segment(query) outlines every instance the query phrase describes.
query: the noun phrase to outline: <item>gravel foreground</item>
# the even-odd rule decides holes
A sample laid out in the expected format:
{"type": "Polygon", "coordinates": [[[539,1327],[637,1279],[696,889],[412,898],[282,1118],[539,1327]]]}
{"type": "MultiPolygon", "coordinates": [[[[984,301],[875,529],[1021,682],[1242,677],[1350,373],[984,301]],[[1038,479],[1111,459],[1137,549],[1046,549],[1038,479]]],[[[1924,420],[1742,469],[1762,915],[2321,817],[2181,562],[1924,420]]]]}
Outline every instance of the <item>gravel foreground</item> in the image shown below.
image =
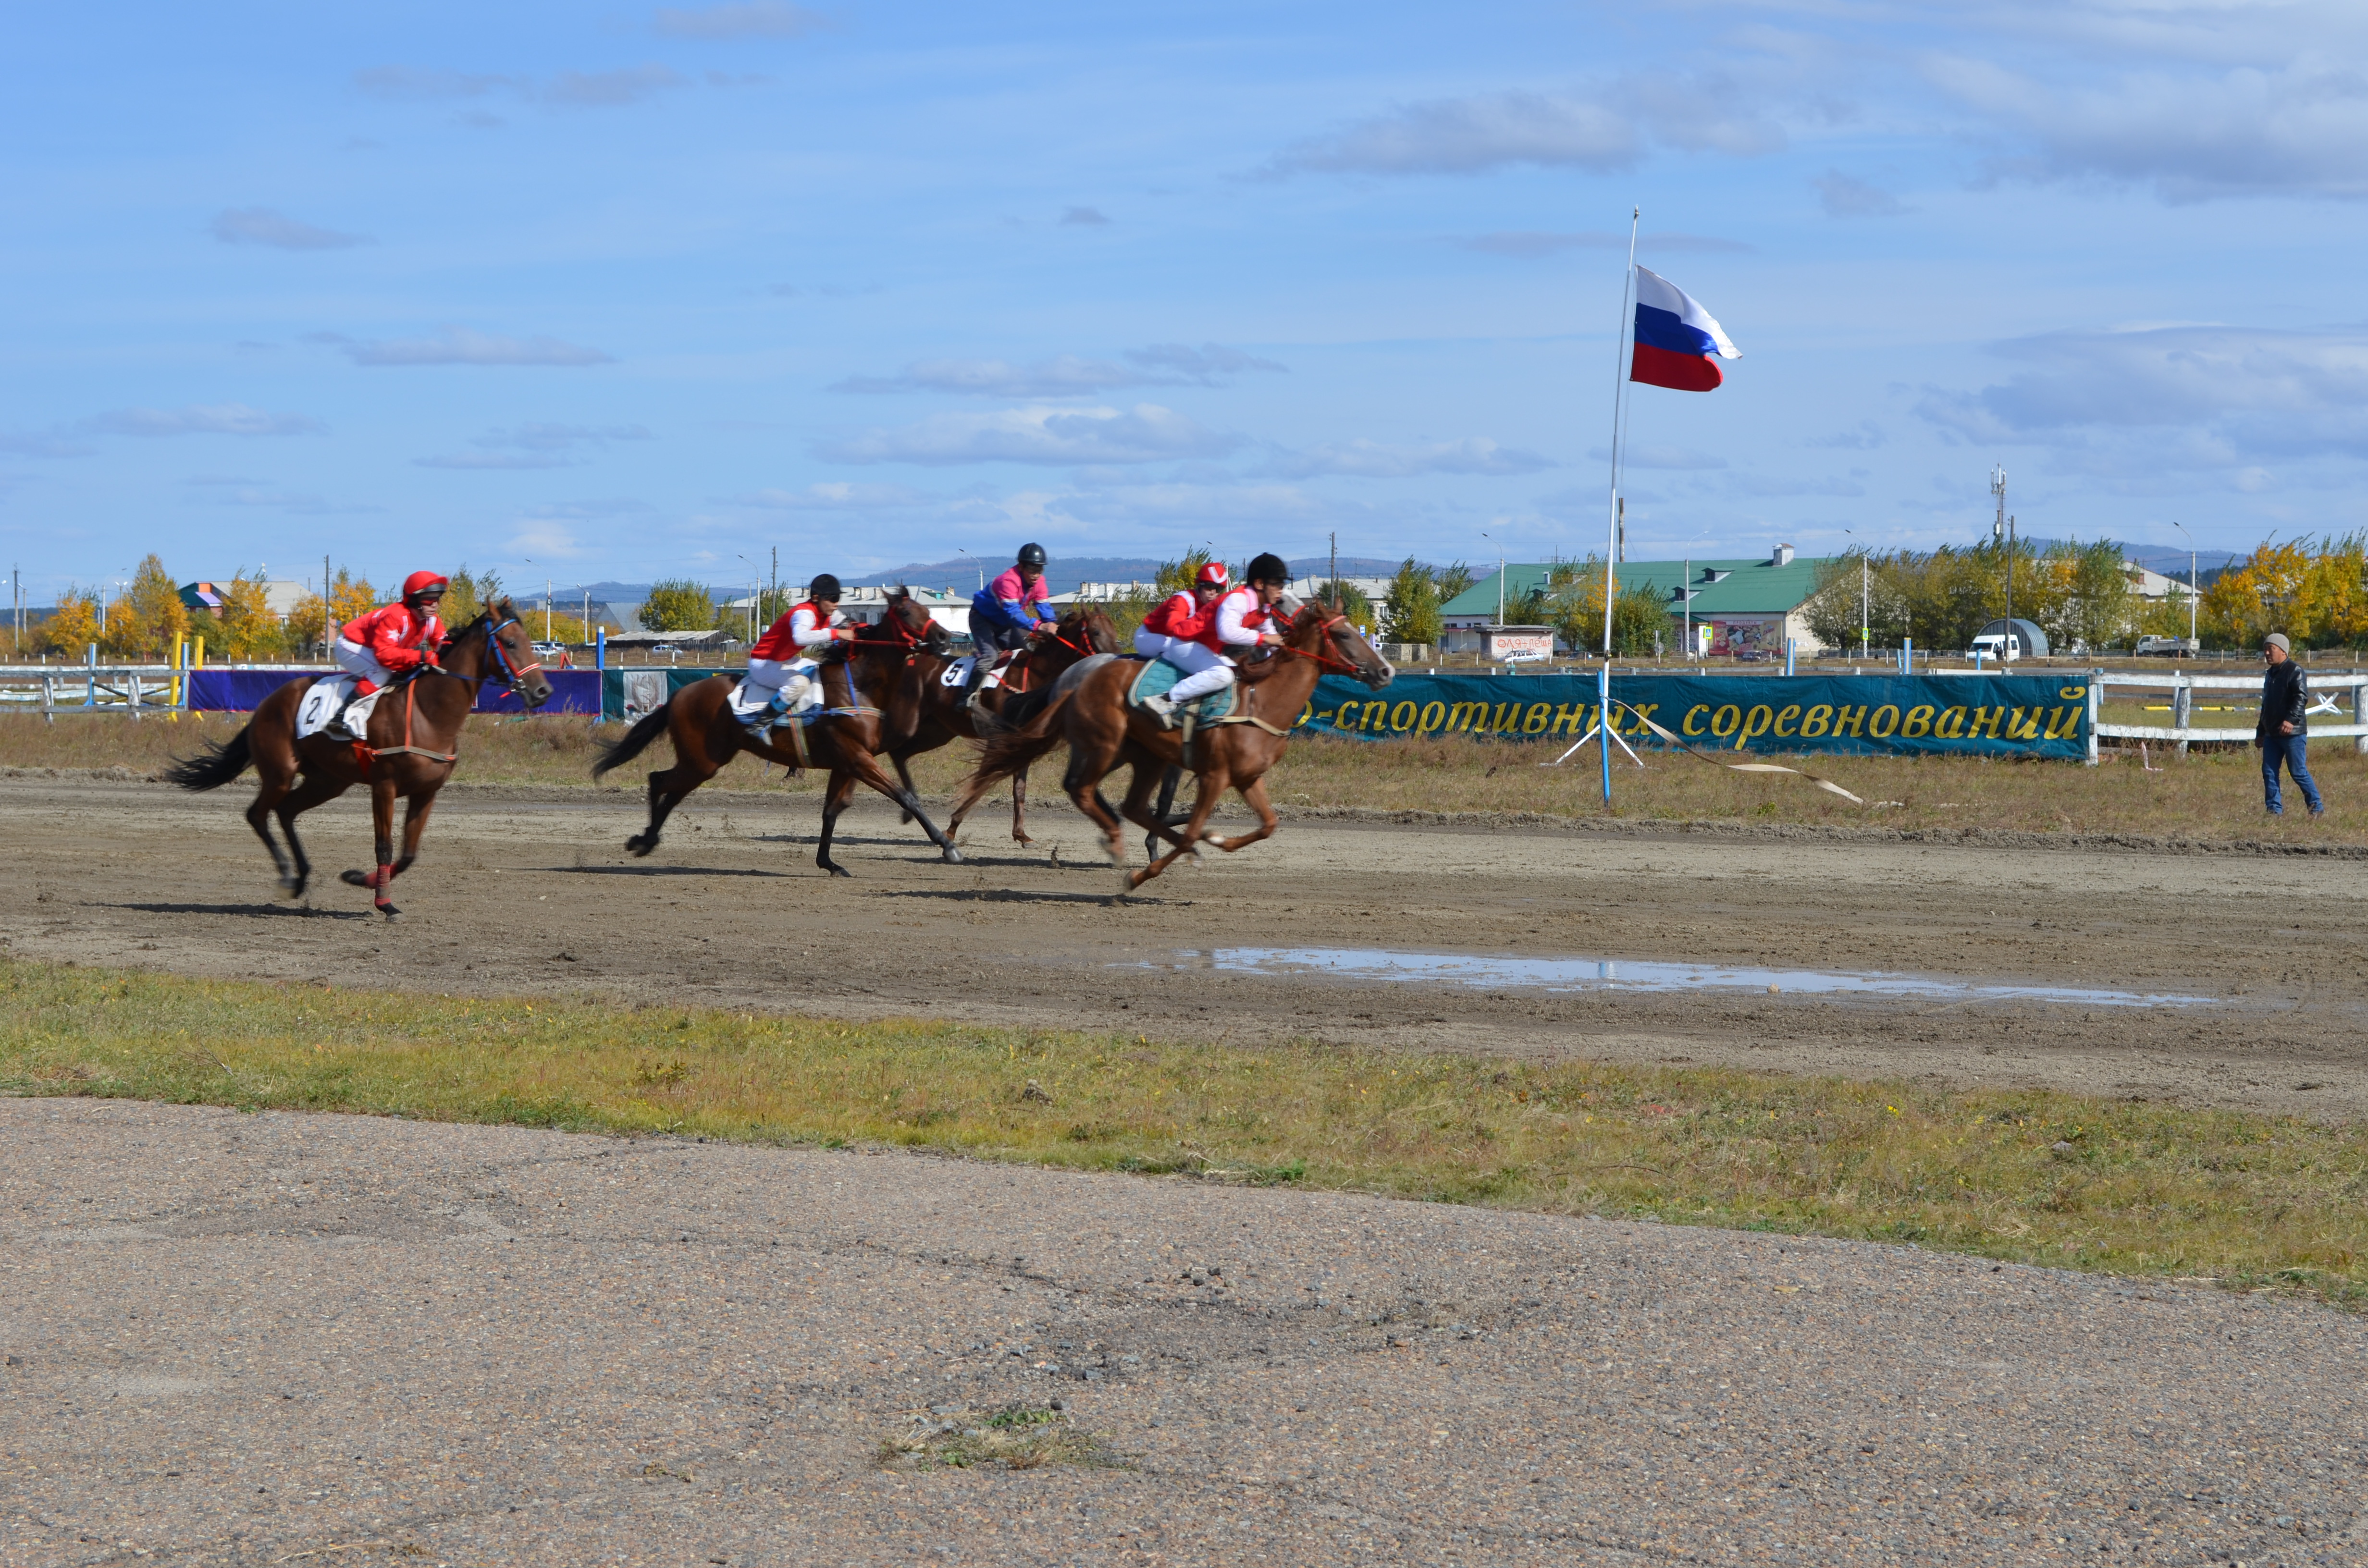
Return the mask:
{"type": "Polygon", "coordinates": [[[86,1100],[2,1100],[0,1562],[32,1565],[131,1562],[555,1564],[1372,1562],[2358,1563],[2367,1560],[2368,1322],[2294,1302],[2097,1278],[1878,1246],[845,1152],[791,1151],[86,1100]],[[1056,1400],[1079,1440],[1037,1469],[882,1463],[881,1444],[1056,1400]]]}

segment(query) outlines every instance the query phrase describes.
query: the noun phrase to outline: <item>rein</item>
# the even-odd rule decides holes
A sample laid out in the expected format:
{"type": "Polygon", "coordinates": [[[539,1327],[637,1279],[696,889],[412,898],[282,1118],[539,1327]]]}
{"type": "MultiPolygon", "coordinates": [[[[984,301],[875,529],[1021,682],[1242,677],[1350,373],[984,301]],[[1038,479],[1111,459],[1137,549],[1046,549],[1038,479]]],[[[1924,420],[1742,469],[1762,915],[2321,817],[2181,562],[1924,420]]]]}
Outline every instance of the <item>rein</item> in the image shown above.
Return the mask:
{"type": "MultiPolygon", "coordinates": [[[[1278,649],[1280,654],[1300,657],[1317,663],[1320,667],[1330,672],[1356,676],[1361,674],[1357,665],[1321,648],[1314,652],[1304,651],[1286,643],[1278,649]]],[[[1319,630],[1326,634],[1327,643],[1331,629],[1347,621],[1346,614],[1337,614],[1320,623],[1319,630]]]]}
{"type": "MultiPolygon", "coordinates": [[[[413,744],[416,683],[431,667],[424,664],[406,673],[401,681],[404,692],[404,729],[402,744],[374,749],[359,738],[353,744],[357,760],[366,771],[378,758],[410,755],[448,765],[457,761],[458,751],[441,752],[413,744]]],[[[511,693],[525,700],[524,676],[542,669],[540,661],[514,666],[498,637],[499,631],[520,622],[516,616],[496,623],[486,617],[485,644],[511,693]]],[[[479,689],[494,676],[490,671],[480,671],[472,683],[479,689]]],[[[471,680],[467,676],[452,676],[455,679],[471,680]]],[[[450,675],[436,665],[437,673],[450,675]]],[[[459,640],[448,639],[446,647],[459,640]]]]}

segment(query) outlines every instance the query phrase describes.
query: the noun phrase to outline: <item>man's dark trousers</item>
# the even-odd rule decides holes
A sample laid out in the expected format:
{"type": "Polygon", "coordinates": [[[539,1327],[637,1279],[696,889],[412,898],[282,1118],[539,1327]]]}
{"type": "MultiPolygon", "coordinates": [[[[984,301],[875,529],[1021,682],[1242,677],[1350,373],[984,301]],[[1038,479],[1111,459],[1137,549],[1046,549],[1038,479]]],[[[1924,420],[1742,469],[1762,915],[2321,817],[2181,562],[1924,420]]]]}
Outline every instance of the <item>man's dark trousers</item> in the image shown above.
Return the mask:
{"type": "Polygon", "coordinates": [[[2271,814],[2283,814],[2280,774],[2282,762],[2291,772],[2294,783],[2300,788],[2310,810],[2315,813],[2323,809],[2323,801],[2308,771],[2305,759],[2306,736],[2303,734],[2287,735],[2271,734],[2262,737],[2261,750],[2266,807],[2271,814]]]}

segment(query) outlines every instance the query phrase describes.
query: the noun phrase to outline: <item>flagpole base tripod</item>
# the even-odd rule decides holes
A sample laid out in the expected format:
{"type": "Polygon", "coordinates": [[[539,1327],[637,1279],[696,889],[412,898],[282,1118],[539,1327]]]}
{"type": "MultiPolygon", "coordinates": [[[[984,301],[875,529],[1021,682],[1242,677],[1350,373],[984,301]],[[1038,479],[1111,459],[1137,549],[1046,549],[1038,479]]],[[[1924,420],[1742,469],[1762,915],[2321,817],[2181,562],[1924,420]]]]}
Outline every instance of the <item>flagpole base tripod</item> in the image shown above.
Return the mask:
{"type": "Polygon", "coordinates": [[[1607,728],[1600,712],[1598,717],[1572,746],[1551,762],[1539,764],[1540,767],[1554,767],[1562,765],[1591,741],[1600,741],[1605,735],[1641,769],[1644,766],[1641,759],[1624,739],[1614,731],[1607,728]]]}

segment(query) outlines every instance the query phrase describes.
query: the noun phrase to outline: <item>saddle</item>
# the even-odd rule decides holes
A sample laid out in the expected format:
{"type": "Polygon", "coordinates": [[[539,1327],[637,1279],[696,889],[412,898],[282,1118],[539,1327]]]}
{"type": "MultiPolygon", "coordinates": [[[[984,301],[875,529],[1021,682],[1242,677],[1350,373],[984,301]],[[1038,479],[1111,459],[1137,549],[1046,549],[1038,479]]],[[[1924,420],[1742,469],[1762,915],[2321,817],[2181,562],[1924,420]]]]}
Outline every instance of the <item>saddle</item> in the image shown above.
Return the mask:
{"type": "MultiPolygon", "coordinates": [[[[1130,687],[1126,700],[1130,707],[1139,707],[1150,697],[1165,694],[1184,678],[1183,672],[1164,659],[1148,659],[1130,687]]],[[[1237,684],[1230,684],[1224,687],[1185,705],[1178,712],[1179,718],[1189,713],[1197,727],[1204,727],[1230,717],[1237,701],[1237,684]]]]}
{"type": "MultiPolygon", "coordinates": [[[[978,662],[978,655],[964,655],[953,661],[947,666],[939,678],[943,687],[957,689],[966,687],[978,662]]],[[[980,691],[996,688],[1003,684],[1008,654],[992,666],[981,683],[980,691]]]]}
{"type": "Polygon", "coordinates": [[[356,740],[366,734],[368,721],[385,687],[353,702],[349,709],[346,707],[359,678],[347,674],[316,679],[300,701],[296,719],[295,738],[300,741],[328,730],[343,710],[344,722],[332,732],[333,739],[356,740]]]}

